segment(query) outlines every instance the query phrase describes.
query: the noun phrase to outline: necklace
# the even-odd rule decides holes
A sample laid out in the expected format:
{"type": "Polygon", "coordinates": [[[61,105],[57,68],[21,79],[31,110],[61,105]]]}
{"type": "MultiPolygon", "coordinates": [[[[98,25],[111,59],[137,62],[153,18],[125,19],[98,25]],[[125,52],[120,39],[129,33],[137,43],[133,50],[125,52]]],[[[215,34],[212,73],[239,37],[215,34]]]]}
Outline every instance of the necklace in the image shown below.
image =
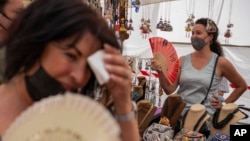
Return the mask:
{"type": "Polygon", "coordinates": [[[233,117],[236,112],[238,112],[238,108],[236,109],[231,113],[229,113],[226,117],[226,118],[219,122],[218,121],[219,116],[220,114],[220,110],[216,110],[213,116],[212,123],[214,128],[217,129],[221,129],[226,125],[229,123],[229,122],[233,117]]]}

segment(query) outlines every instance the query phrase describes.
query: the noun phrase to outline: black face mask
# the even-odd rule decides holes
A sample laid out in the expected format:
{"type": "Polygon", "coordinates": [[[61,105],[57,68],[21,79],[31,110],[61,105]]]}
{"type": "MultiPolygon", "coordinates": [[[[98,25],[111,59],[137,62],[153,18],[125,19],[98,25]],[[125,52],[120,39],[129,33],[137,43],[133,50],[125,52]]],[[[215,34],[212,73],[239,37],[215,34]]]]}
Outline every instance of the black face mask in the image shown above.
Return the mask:
{"type": "Polygon", "coordinates": [[[44,98],[48,97],[52,95],[56,95],[60,93],[64,93],[65,91],[65,89],[61,86],[59,82],[58,82],[54,79],[48,74],[47,73],[41,66],[37,71],[36,73],[31,76],[25,76],[25,80],[26,86],[30,96],[31,97],[33,101],[38,101],[44,98]]]}

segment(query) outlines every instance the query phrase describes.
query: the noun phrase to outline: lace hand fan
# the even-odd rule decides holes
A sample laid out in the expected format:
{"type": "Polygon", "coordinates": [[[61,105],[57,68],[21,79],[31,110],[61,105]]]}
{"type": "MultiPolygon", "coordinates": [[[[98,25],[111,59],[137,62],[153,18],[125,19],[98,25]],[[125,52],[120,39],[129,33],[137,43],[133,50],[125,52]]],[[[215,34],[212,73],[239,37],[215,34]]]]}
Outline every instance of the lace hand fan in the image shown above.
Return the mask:
{"type": "Polygon", "coordinates": [[[117,122],[115,120],[111,115],[108,110],[103,107],[103,106],[92,99],[88,97],[78,94],[74,94],[67,92],[66,94],[53,96],[44,99],[34,104],[22,113],[11,125],[3,136],[2,141],[112,141],[120,141],[120,129],[117,122]]]}
{"type": "Polygon", "coordinates": [[[154,58],[159,61],[160,61],[162,66],[163,72],[165,72],[165,76],[173,83],[174,83],[177,77],[179,65],[179,62],[177,54],[175,49],[172,44],[172,43],[161,37],[150,37],[149,40],[153,54],[154,54],[154,58]]]}

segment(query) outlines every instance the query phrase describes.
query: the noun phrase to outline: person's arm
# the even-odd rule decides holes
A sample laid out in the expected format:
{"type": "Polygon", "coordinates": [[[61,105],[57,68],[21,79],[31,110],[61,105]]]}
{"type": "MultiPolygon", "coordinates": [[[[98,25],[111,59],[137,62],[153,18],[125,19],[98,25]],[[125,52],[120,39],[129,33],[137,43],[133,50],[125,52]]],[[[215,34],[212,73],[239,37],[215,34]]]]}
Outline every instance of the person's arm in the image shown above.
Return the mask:
{"type": "Polygon", "coordinates": [[[243,78],[238,72],[235,68],[232,63],[225,58],[223,56],[222,61],[224,61],[220,64],[222,64],[222,68],[224,68],[222,73],[224,77],[230,81],[230,83],[234,84],[235,85],[235,89],[232,92],[227,98],[225,101],[227,103],[235,102],[247,89],[247,84],[245,80],[243,78]]]}
{"type": "MultiPolygon", "coordinates": [[[[247,84],[246,82],[241,75],[240,75],[231,62],[224,57],[220,57],[218,64],[218,68],[217,68],[220,74],[226,78],[231,83],[235,85],[235,88],[231,93],[225,100],[225,103],[232,103],[236,101],[247,89],[247,84]]],[[[212,103],[211,103],[214,108],[221,108],[223,106],[222,102],[219,101],[217,97],[212,103]]]]}
{"type": "Polygon", "coordinates": [[[126,61],[119,51],[113,48],[108,45],[104,45],[105,56],[104,57],[105,67],[110,76],[110,78],[107,84],[105,85],[109,94],[112,96],[114,104],[114,111],[116,119],[120,126],[121,132],[121,137],[122,141],[140,141],[140,137],[138,125],[136,117],[134,114],[134,110],[132,103],[131,97],[131,93],[132,81],[130,77],[132,72],[126,61]]]}
{"type": "MultiPolygon", "coordinates": [[[[121,135],[122,141],[139,141],[140,139],[138,123],[136,117],[137,112],[135,110],[132,105],[132,103],[130,100],[129,103],[124,103],[124,105],[128,105],[128,108],[125,108],[128,110],[124,110],[124,108],[120,110],[120,109],[115,108],[115,115],[117,115],[120,117],[118,118],[116,117],[119,124],[121,128],[121,135]]],[[[115,107],[117,107],[116,105],[115,107]]]]}

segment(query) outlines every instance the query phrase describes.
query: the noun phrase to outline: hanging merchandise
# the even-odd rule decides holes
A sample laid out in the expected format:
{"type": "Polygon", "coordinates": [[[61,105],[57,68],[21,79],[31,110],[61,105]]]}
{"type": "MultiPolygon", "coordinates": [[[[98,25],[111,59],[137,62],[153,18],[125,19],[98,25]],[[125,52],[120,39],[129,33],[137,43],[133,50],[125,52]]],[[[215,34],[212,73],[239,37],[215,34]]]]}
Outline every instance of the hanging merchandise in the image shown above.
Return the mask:
{"type": "MultiPolygon", "coordinates": [[[[163,7],[164,14],[165,12],[166,14],[166,16],[164,22],[163,20],[163,25],[161,25],[163,26],[159,25],[159,27],[161,31],[165,31],[169,32],[173,31],[173,28],[171,24],[170,23],[170,17],[171,13],[170,15],[171,11],[171,2],[172,1],[169,0],[165,1],[164,9],[163,7]],[[164,11],[165,10],[167,10],[167,12],[164,11]]],[[[160,18],[160,22],[157,24],[157,28],[158,26],[159,23],[160,25],[161,23],[160,24],[161,20],[160,18]]]]}
{"type": "Polygon", "coordinates": [[[138,70],[142,70],[142,61],[143,59],[142,58],[138,58],[138,62],[137,66],[138,70]]]}
{"type": "Polygon", "coordinates": [[[114,24],[112,12],[113,12],[112,9],[112,5],[110,1],[109,0],[105,0],[104,3],[104,15],[103,15],[107,22],[110,28],[113,28],[114,24]]]}
{"type": "Polygon", "coordinates": [[[143,38],[146,39],[148,37],[149,33],[153,32],[152,31],[150,25],[151,27],[150,23],[150,19],[149,16],[151,12],[150,11],[150,6],[148,0],[146,0],[145,4],[142,9],[142,13],[141,24],[140,28],[141,32],[143,38]]]}
{"type": "MultiPolygon", "coordinates": [[[[160,7],[161,11],[162,11],[160,19],[161,20],[157,23],[156,28],[156,29],[160,29],[160,31],[163,27],[163,21],[162,17],[163,13],[164,13],[162,9],[161,10],[162,6],[162,5],[165,6],[162,4],[160,4],[160,7]]],[[[164,8],[163,7],[163,9],[164,9],[164,8]]]]}
{"type": "Polygon", "coordinates": [[[165,72],[165,77],[167,77],[173,84],[177,78],[178,71],[179,66],[179,62],[177,54],[175,49],[172,44],[172,43],[161,37],[152,37],[150,38],[149,39],[150,45],[155,59],[160,61],[163,69],[164,74],[165,72]]]}
{"type": "Polygon", "coordinates": [[[146,34],[147,33],[146,28],[144,25],[145,18],[144,20],[145,13],[144,15],[145,9],[145,4],[142,8],[142,13],[141,24],[140,28],[142,36],[144,39],[144,34],[146,34]]]}
{"type": "Polygon", "coordinates": [[[189,23],[188,22],[185,28],[186,33],[186,37],[188,37],[189,38],[191,34],[192,28],[191,24],[189,23]]]}
{"type": "Polygon", "coordinates": [[[163,21],[162,17],[160,17],[160,21],[158,23],[156,27],[158,29],[162,29],[163,25],[163,21]]]}
{"type": "Polygon", "coordinates": [[[104,13],[103,15],[107,22],[110,28],[115,30],[117,34],[118,35],[120,27],[119,21],[118,18],[119,17],[118,14],[119,14],[118,7],[119,3],[118,1],[108,0],[104,0],[104,13]]]}
{"type": "Polygon", "coordinates": [[[186,1],[186,5],[187,15],[188,17],[186,21],[186,25],[185,29],[186,33],[186,37],[187,37],[189,38],[191,34],[192,29],[194,25],[194,18],[195,20],[194,12],[196,0],[189,0],[189,4],[188,1],[188,0],[186,1]]]}
{"type": "Polygon", "coordinates": [[[112,24],[113,24],[112,26],[115,31],[115,33],[121,44],[121,49],[120,47],[121,54],[123,51],[123,43],[125,39],[126,41],[129,37],[128,31],[131,30],[131,28],[128,30],[128,0],[106,0],[109,1],[104,4],[109,3],[112,5],[112,18],[113,16],[112,24]]]}
{"type": "Polygon", "coordinates": [[[135,7],[135,12],[139,12],[140,2],[140,0],[132,0],[131,3],[132,6],[135,7]]]}
{"type": "Polygon", "coordinates": [[[89,0],[87,1],[86,1],[89,6],[93,8],[96,12],[102,15],[102,9],[101,5],[100,0],[89,0]]]}
{"type": "Polygon", "coordinates": [[[159,91],[158,89],[159,96],[158,103],[158,107],[161,107],[161,103],[162,105],[161,101],[161,97],[164,93],[162,88],[159,84],[159,91]]]}
{"type": "MultiPolygon", "coordinates": [[[[127,32],[131,30],[133,30],[132,23],[132,11],[130,14],[130,20],[128,20],[128,0],[104,0],[104,16],[108,23],[110,27],[114,29],[118,38],[120,39],[123,44],[123,41],[129,38],[129,34],[127,32]],[[129,25],[127,24],[131,24],[132,25],[129,25]]],[[[101,1],[99,0],[93,0],[96,1],[101,1]]]]}
{"type": "Polygon", "coordinates": [[[164,23],[163,22],[163,18],[162,17],[164,12],[164,8],[162,6],[166,7],[164,5],[165,4],[160,5],[160,10],[158,10],[163,12],[161,12],[160,21],[157,23],[156,28],[161,30],[163,27],[164,23]]]}
{"type": "Polygon", "coordinates": [[[232,25],[231,20],[232,10],[233,0],[230,0],[230,4],[229,15],[229,21],[227,25],[227,29],[225,33],[224,34],[225,40],[225,44],[229,44],[229,38],[233,37],[232,36],[231,28],[233,27],[233,23],[232,25]]]}
{"type": "Polygon", "coordinates": [[[151,86],[151,89],[150,89],[152,93],[151,93],[149,101],[151,101],[149,102],[155,105],[156,103],[156,80],[154,79],[149,81],[152,81],[150,82],[151,86]]]}
{"type": "Polygon", "coordinates": [[[147,12],[146,10],[147,14],[147,20],[146,21],[148,33],[151,33],[152,32],[151,27],[150,13],[152,13],[150,9],[150,6],[151,0],[146,0],[147,4],[146,2],[147,6],[147,12]]]}
{"type": "Polygon", "coordinates": [[[174,31],[173,30],[173,27],[170,23],[170,17],[171,13],[170,15],[171,11],[171,1],[169,0],[167,0],[167,4],[166,2],[167,6],[167,10],[168,10],[167,14],[167,18],[165,19],[168,19],[165,25],[165,29],[163,30],[170,32],[174,31]]]}
{"type": "Polygon", "coordinates": [[[128,24],[127,29],[129,33],[130,35],[131,33],[131,31],[135,29],[134,28],[132,25],[133,22],[132,17],[132,7],[130,7],[130,17],[128,21],[128,24]]]}
{"type": "Polygon", "coordinates": [[[119,38],[122,42],[127,39],[129,38],[129,34],[127,32],[127,27],[126,27],[128,20],[127,21],[128,9],[128,2],[125,0],[120,0],[119,3],[119,15],[118,13],[119,17],[119,22],[120,26],[119,33],[119,38]]]}
{"type": "Polygon", "coordinates": [[[229,38],[232,37],[232,33],[229,27],[224,34],[225,40],[225,44],[229,44],[229,38]]]}

